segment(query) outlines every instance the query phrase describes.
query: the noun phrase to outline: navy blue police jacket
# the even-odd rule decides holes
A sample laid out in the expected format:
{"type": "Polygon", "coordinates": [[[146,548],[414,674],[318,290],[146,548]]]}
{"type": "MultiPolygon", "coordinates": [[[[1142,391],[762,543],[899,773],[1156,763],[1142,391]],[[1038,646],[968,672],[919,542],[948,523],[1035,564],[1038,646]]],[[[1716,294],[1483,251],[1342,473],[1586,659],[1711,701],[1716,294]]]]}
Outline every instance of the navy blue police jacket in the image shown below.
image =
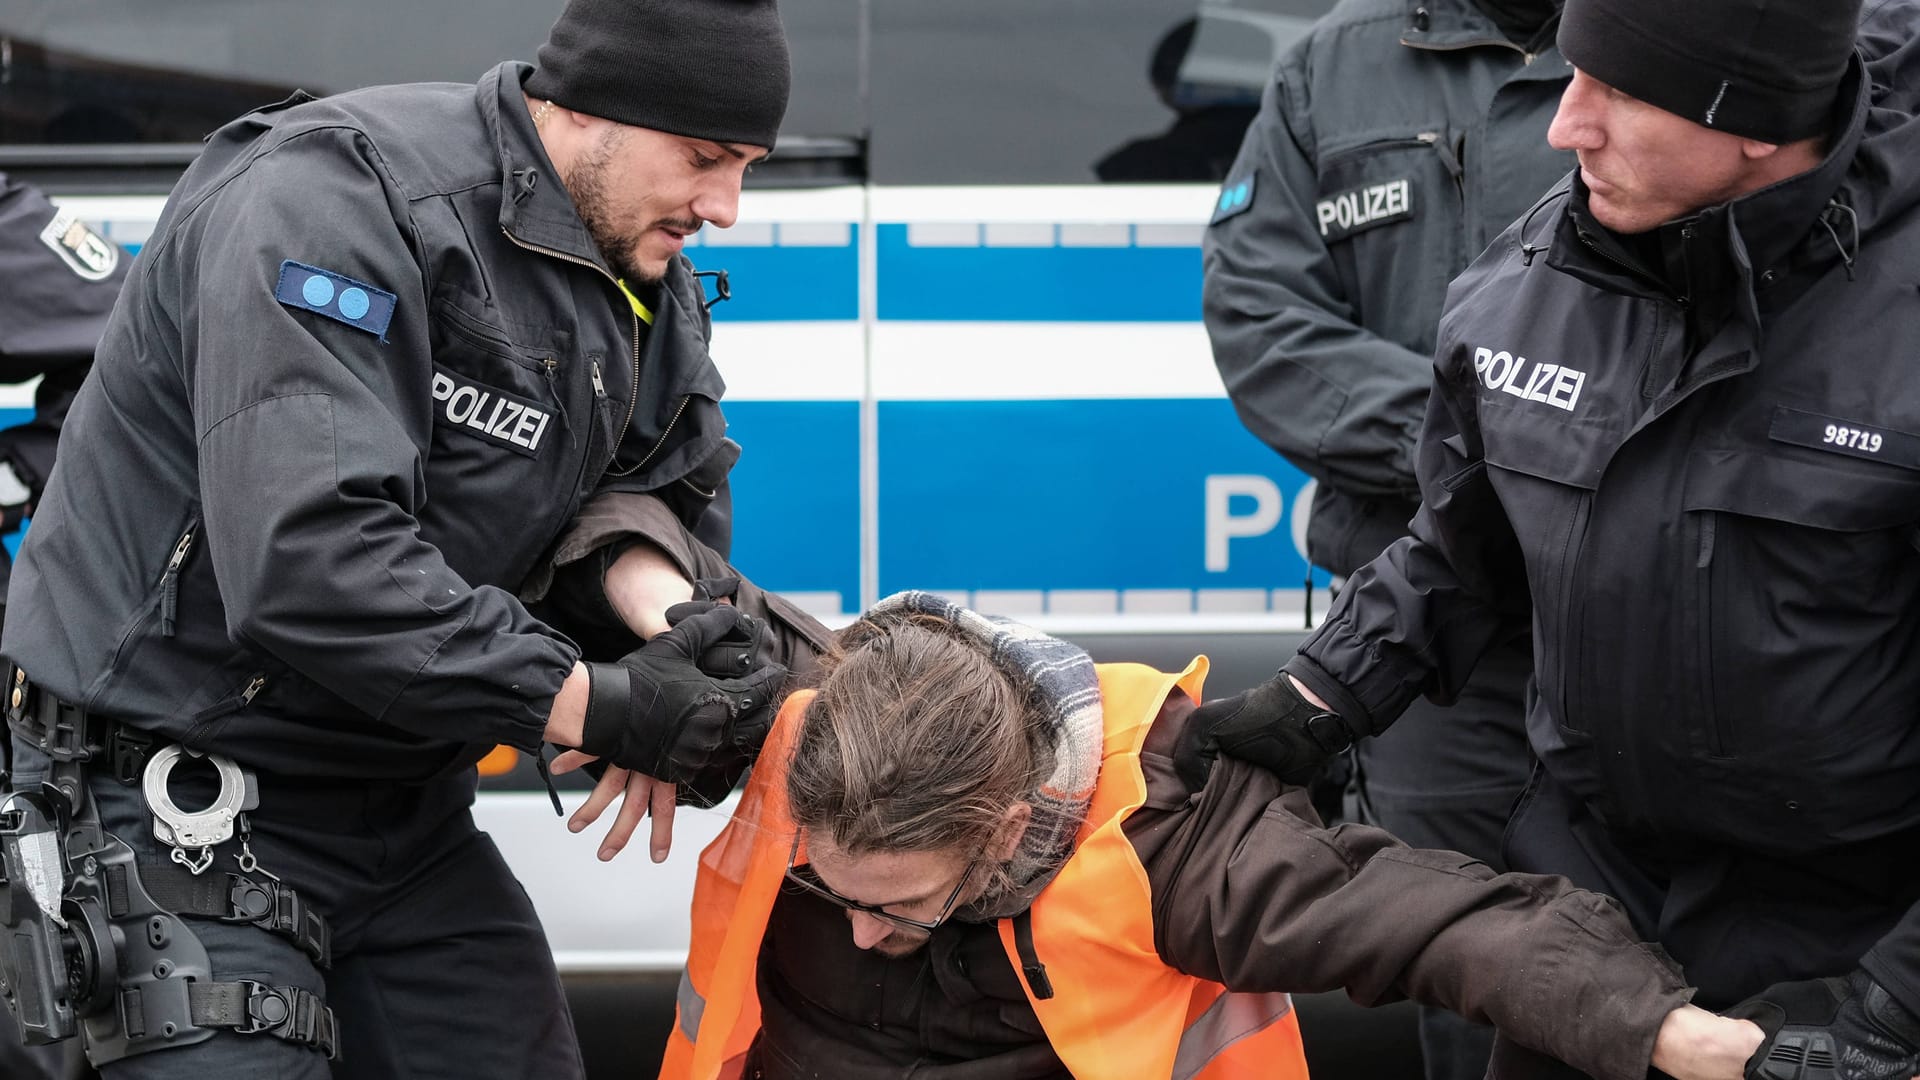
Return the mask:
{"type": "Polygon", "coordinates": [[[1609,234],[1591,218],[1576,174],[1497,240],[1452,286],[1437,345],[1437,374],[1416,461],[1424,499],[1413,532],[1353,576],[1326,623],[1286,667],[1367,731],[1384,727],[1419,693],[1450,698],[1487,644],[1530,625],[1537,659],[1527,725],[1542,766],[1621,834],[1732,848],[1816,874],[1824,852],[1882,850],[1889,926],[1863,962],[1907,1003],[1920,1003],[1920,911],[1911,910],[1911,855],[1920,841],[1920,386],[1913,353],[1920,340],[1920,130],[1910,89],[1920,68],[1920,7],[1903,0],[1871,8],[1838,104],[1829,151],[1814,170],[1706,210],[1638,243],[1609,234]]]}
{"type": "Polygon", "coordinates": [[[1418,500],[1413,456],[1431,381],[1433,340],[1449,280],[1573,166],[1573,156],[1550,148],[1544,135],[1572,71],[1550,40],[1525,53],[1471,0],[1342,0],[1281,56],[1225,188],[1245,198],[1219,208],[1205,234],[1204,314],[1216,366],[1247,429],[1318,481],[1305,538],[1312,563],[1347,575],[1404,534],[1418,500]]]}
{"type": "Polygon", "coordinates": [[[122,721],[283,774],[404,779],[428,775],[495,742],[536,749],[550,704],[579,653],[567,636],[532,616],[515,594],[589,498],[612,489],[662,500],[691,535],[724,554],[730,534],[726,474],[736,456],[717,403],[724,386],[706,351],[710,324],[689,265],[677,259],[653,297],[650,329],[632,313],[545,155],[520,91],[529,66],[507,62],[473,85],[425,84],[372,88],[248,114],[218,130],[176,187],[135,267],[66,427],[61,458],[20,555],[2,652],[46,690],[122,721]]]}

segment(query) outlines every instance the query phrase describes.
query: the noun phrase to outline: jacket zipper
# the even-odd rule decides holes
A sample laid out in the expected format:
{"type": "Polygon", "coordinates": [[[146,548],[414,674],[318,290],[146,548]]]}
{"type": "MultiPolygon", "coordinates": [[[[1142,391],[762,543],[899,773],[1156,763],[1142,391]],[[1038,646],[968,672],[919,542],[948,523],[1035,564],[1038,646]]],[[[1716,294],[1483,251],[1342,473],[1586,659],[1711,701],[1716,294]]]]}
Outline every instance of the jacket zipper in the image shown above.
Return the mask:
{"type": "MultiPolygon", "coordinates": [[[[617,452],[636,411],[641,372],[640,323],[638,315],[629,310],[632,343],[633,377],[628,414],[615,439],[609,455],[609,466],[617,457],[617,452]]],[[[619,288],[619,281],[607,270],[595,263],[566,253],[524,242],[503,227],[501,231],[516,246],[591,269],[619,288]]],[[[604,388],[600,387],[600,395],[605,397],[604,388]]],[[[595,382],[599,383],[596,367],[595,382]]]]}
{"type": "Polygon", "coordinates": [[[1699,650],[1701,668],[1696,684],[1699,706],[1710,719],[1707,732],[1710,755],[1717,758],[1728,756],[1732,741],[1729,721],[1717,707],[1714,683],[1713,569],[1718,515],[1714,510],[1697,511],[1699,521],[1696,565],[1698,593],[1694,601],[1696,624],[1696,646],[1699,650]]]}
{"type": "Polygon", "coordinates": [[[1579,581],[1581,565],[1597,492],[1587,492],[1568,527],[1566,544],[1567,554],[1564,559],[1566,579],[1562,590],[1563,606],[1561,699],[1559,723],[1565,730],[1594,735],[1584,721],[1576,722],[1574,714],[1576,703],[1582,701],[1583,667],[1580,600],[1584,593],[1579,581]]]}
{"type": "Polygon", "coordinates": [[[177,600],[179,571],[191,548],[195,533],[194,528],[189,528],[176,544],[161,578],[160,634],[164,637],[174,637],[176,628],[177,600]]]}
{"type": "Polygon", "coordinates": [[[642,459],[634,465],[624,470],[610,471],[611,475],[618,476],[630,475],[646,465],[659,453],[680,417],[685,411],[692,395],[683,395],[676,410],[654,445],[642,459]]]}
{"type": "Polygon", "coordinates": [[[183,745],[200,750],[204,741],[211,733],[213,727],[248,706],[267,685],[269,677],[263,672],[256,672],[240,693],[216,703],[195,716],[192,724],[181,741],[183,745]]]}

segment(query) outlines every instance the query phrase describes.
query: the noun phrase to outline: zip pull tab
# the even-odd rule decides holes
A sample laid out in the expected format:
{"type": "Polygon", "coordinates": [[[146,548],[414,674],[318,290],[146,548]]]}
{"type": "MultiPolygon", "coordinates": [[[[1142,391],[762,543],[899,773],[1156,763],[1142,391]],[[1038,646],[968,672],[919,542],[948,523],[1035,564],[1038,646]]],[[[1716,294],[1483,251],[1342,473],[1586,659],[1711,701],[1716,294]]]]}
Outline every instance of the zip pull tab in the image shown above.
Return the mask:
{"type": "Polygon", "coordinates": [[[177,593],[179,571],[192,545],[194,531],[190,528],[178,542],[168,562],[162,577],[162,592],[160,622],[160,630],[163,637],[172,637],[176,633],[177,593]]]}
{"type": "Polygon", "coordinates": [[[242,707],[250,705],[252,701],[264,688],[268,681],[264,674],[256,674],[241,694],[240,703],[242,707]]]}
{"type": "Polygon", "coordinates": [[[598,361],[593,359],[590,363],[590,370],[591,380],[596,396],[605,399],[607,395],[598,361]]]}
{"type": "Polygon", "coordinates": [[[546,744],[542,743],[533,753],[537,771],[551,800],[556,816],[565,817],[564,808],[551,775],[545,754],[546,744]]]}
{"type": "Polygon", "coordinates": [[[1415,136],[1417,141],[1432,146],[1440,158],[1443,166],[1458,185],[1462,180],[1464,171],[1459,157],[1452,146],[1448,145],[1440,132],[1421,132],[1415,136]]]}

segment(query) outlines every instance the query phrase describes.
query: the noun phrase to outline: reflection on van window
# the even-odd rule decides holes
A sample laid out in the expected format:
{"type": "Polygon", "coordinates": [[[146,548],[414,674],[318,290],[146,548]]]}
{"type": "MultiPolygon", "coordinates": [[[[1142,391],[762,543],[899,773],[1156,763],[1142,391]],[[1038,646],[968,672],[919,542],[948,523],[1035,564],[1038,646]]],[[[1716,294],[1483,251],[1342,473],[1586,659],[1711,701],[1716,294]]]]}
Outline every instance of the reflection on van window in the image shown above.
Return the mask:
{"type": "MultiPolygon", "coordinates": [[[[503,59],[531,60],[565,0],[238,0],[8,0],[0,6],[0,144],[197,142],[217,127],[244,112],[285,99],[296,87],[321,95],[368,85],[421,81],[471,82],[503,59]]],[[[860,123],[857,80],[860,0],[788,0],[783,5],[797,77],[785,132],[820,135],[858,135],[860,123]]]]}
{"type": "Polygon", "coordinates": [[[1075,184],[1102,180],[1214,180],[1229,163],[1276,58],[1333,0],[985,0],[886,0],[871,5],[869,176],[878,184],[1075,184]]]}
{"type": "Polygon", "coordinates": [[[1191,102],[1179,93],[1181,68],[1193,44],[1198,19],[1189,18],[1171,27],[1154,49],[1148,71],[1149,82],[1160,101],[1177,115],[1173,125],[1160,133],[1130,141],[1096,161],[1094,170],[1100,181],[1117,182],[1223,181],[1234,160],[1243,135],[1257,111],[1257,101],[1245,104],[1191,102]]]}

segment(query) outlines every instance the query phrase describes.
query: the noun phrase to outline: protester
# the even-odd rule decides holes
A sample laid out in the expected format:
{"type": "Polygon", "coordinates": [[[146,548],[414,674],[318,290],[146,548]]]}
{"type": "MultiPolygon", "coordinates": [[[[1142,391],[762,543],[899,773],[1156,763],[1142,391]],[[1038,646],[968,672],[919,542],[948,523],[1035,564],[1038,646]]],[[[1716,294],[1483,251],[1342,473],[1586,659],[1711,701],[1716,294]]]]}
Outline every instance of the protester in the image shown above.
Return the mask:
{"type": "Polygon", "coordinates": [[[1615,903],[1554,878],[1501,875],[1458,853],[1409,849],[1375,828],[1320,828],[1302,791],[1242,762],[1223,758],[1197,787],[1182,778],[1169,755],[1202,692],[1204,658],[1175,674],[1123,663],[1096,666],[1075,646],[916,592],[885,600],[844,634],[819,687],[786,700],[730,825],[702,856],[688,968],[662,1078],[1026,1079],[1307,1076],[1287,992],[1344,988],[1364,1005],[1409,997],[1460,1010],[1606,1078],[1641,1080],[1650,1062],[1673,1077],[1736,1080],[1758,1032],[1684,1004],[1692,992],[1661,954],[1638,943],[1615,903]]]}

